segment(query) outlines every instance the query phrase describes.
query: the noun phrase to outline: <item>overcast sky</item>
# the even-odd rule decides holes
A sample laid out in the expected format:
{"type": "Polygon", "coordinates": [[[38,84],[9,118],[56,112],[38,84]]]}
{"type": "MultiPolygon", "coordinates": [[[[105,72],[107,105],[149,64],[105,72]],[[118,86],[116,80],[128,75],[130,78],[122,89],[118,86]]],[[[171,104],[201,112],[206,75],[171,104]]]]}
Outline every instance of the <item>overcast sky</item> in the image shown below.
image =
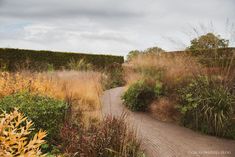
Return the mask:
{"type": "Polygon", "coordinates": [[[193,27],[196,27],[200,34],[213,31],[222,35],[223,37],[231,39],[231,35],[235,35],[233,25],[235,18],[235,0],[0,0],[0,47],[4,47],[33,49],[80,52],[91,53],[100,53],[120,55],[125,55],[131,50],[137,49],[143,50],[149,47],[158,46],[166,50],[177,50],[182,49],[188,44],[191,38],[195,37],[197,33],[193,32],[193,27]]]}

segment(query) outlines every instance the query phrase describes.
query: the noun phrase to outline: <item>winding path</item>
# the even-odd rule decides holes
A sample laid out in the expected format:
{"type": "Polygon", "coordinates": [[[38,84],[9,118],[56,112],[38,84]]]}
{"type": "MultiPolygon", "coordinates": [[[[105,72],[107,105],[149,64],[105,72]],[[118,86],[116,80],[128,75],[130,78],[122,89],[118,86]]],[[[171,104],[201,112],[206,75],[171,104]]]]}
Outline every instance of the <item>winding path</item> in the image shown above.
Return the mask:
{"type": "Polygon", "coordinates": [[[205,135],[196,132],[191,130],[174,124],[162,122],[158,121],[143,113],[134,113],[127,110],[123,107],[122,102],[120,97],[123,92],[124,88],[122,87],[118,87],[105,92],[102,98],[103,104],[104,105],[102,111],[104,115],[113,114],[111,115],[120,116],[123,112],[127,112],[128,116],[128,123],[132,125],[137,128],[138,135],[143,141],[143,146],[145,149],[147,157],[235,157],[235,140],[228,140],[205,135]]]}

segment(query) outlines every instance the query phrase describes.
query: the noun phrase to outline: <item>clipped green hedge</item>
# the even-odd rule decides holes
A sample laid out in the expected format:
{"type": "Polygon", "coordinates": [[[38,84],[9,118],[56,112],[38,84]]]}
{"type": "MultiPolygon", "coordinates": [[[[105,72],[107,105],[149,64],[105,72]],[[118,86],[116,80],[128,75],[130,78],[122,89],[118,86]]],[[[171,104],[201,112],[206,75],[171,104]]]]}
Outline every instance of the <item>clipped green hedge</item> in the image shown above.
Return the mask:
{"type": "Polygon", "coordinates": [[[214,67],[216,66],[221,67],[225,67],[229,65],[235,67],[235,48],[232,47],[230,48],[209,49],[206,49],[190,51],[178,51],[170,52],[168,55],[172,57],[172,56],[185,55],[190,55],[198,58],[198,61],[204,65],[208,66],[209,67],[214,67]]]}
{"type": "Polygon", "coordinates": [[[17,69],[20,64],[24,64],[27,60],[30,61],[28,65],[30,69],[34,70],[38,70],[45,69],[45,66],[50,65],[52,65],[55,70],[63,69],[64,67],[66,70],[68,64],[72,59],[76,60],[80,60],[83,59],[87,62],[91,64],[97,69],[103,69],[109,65],[115,63],[117,63],[122,64],[124,61],[124,57],[122,56],[103,55],[93,54],[72,53],[64,52],[62,52],[42,51],[30,50],[18,49],[4,48],[0,48],[0,64],[1,66],[5,66],[5,70],[13,71],[17,70],[17,69]]]}
{"type": "Polygon", "coordinates": [[[48,141],[53,141],[59,138],[59,136],[58,138],[60,128],[62,125],[64,121],[65,116],[67,109],[67,105],[68,104],[63,101],[48,97],[35,94],[31,94],[28,92],[22,92],[7,96],[0,100],[0,110],[3,111],[9,112],[13,110],[15,108],[19,109],[19,111],[25,114],[28,118],[28,119],[33,121],[35,130],[36,132],[42,129],[46,131],[47,131],[47,137],[48,141]]]}

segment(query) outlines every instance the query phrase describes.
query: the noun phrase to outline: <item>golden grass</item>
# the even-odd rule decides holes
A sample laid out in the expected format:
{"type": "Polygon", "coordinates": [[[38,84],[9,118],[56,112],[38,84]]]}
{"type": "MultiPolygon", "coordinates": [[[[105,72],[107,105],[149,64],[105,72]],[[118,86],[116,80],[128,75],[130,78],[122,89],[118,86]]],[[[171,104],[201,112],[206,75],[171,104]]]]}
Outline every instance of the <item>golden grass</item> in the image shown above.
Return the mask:
{"type": "Polygon", "coordinates": [[[173,85],[177,83],[179,81],[184,78],[189,77],[195,74],[199,71],[201,67],[194,58],[187,55],[173,55],[162,53],[156,54],[152,53],[154,54],[140,54],[135,57],[130,61],[124,64],[125,75],[125,79],[127,83],[127,85],[131,84],[137,80],[138,80],[144,77],[144,75],[138,71],[135,70],[137,69],[141,69],[139,70],[143,71],[148,68],[149,68],[157,70],[163,70],[164,74],[163,79],[165,83],[173,85]]]}
{"type": "Polygon", "coordinates": [[[57,86],[61,86],[60,87],[65,94],[66,97],[69,93],[69,95],[78,100],[84,105],[88,106],[92,108],[99,108],[100,106],[100,96],[102,93],[101,77],[101,73],[91,71],[87,72],[64,71],[62,72],[57,72],[50,74],[49,75],[49,79],[50,77],[53,82],[57,82],[57,86]],[[58,83],[59,81],[60,85],[58,83]]]}
{"type": "Polygon", "coordinates": [[[152,116],[160,120],[165,121],[171,122],[173,121],[177,121],[179,117],[176,107],[177,101],[175,96],[175,90],[178,86],[187,81],[187,79],[192,77],[201,71],[201,67],[197,61],[193,58],[185,54],[180,54],[180,55],[161,53],[156,54],[152,53],[153,54],[140,54],[133,58],[128,62],[123,65],[125,74],[125,80],[127,83],[127,87],[138,80],[144,79],[155,85],[156,81],[161,81],[167,89],[167,91],[170,96],[159,98],[152,103],[149,107],[149,111],[152,116]]]}
{"type": "Polygon", "coordinates": [[[100,97],[103,91],[101,82],[102,76],[102,74],[98,72],[88,71],[84,72],[80,71],[81,72],[73,71],[60,71],[62,72],[57,72],[50,74],[48,74],[48,76],[53,82],[57,82],[57,87],[59,86],[61,90],[64,95],[65,99],[70,99],[69,101],[73,100],[72,101],[72,112],[80,111],[83,115],[83,119],[84,123],[88,123],[91,120],[97,119],[101,118],[101,104],[100,97]]]}
{"type": "Polygon", "coordinates": [[[32,73],[26,73],[28,72],[20,73],[15,73],[3,72],[1,73],[0,74],[0,97],[2,97],[18,92],[25,90],[30,90],[28,91],[33,92],[47,95],[62,99],[63,97],[60,92],[55,92],[58,91],[58,87],[55,82],[51,82],[53,81],[46,78],[46,77],[39,73],[38,74],[32,73]]]}
{"type": "Polygon", "coordinates": [[[68,101],[72,104],[73,111],[83,111],[84,117],[84,122],[90,119],[99,118],[100,114],[100,95],[102,94],[101,75],[100,73],[91,71],[86,72],[64,71],[48,73],[45,72],[43,73],[32,73],[28,72],[16,73],[12,73],[4,72],[0,73],[0,98],[20,91],[27,90],[33,93],[37,93],[63,100],[68,101]]]}
{"type": "MultiPolygon", "coordinates": [[[[123,65],[125,74],[125,80],[127,83],[127,87],[138,80],[143,79],[153,82],[153,85],[155,85],[156,81],[159,80],[163,83],[166,88],[168,93],[167,97],[160,98],[151,104],[149,110],[152,115],[157,118],[164,121],[174,121],[175,117],[177,117],[177,110],[175,107],[177,104],[177,90],[186,84],[189,80],[194,79],[199,75],[207,76],[209,78],[218,80],[227,84],[231,84],[230,87],[234,86],[235,70],[233,60],[234,62],[234,55],[231,59],[230,63],[224,67],[216,65],[211,67],[207,67],[199,63],[197,58],[184,53],[179,54],[161,53],[155,54],[157,53],[147,54],[143,53],[138,55],[127,62],[123,65]],[[155,78],[159,71],[163,72],[160,78],[155,78]],[[151,72],[149,73],[146,76],[146,72],[151,72]]],[[[212,58],[216,64],[218,58],[212,58]]]]}

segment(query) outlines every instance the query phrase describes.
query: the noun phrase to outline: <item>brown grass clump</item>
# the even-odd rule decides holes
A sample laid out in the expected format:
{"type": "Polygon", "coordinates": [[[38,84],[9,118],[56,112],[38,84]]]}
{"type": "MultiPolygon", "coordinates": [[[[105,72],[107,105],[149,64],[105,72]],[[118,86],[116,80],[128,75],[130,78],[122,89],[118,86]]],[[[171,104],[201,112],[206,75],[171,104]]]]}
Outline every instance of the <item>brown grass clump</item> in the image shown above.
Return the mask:
{"type": "Polygon", "coordinates": [[[167,97],[162,97],[156,100],[152,103],[150,104],[149,109],[150,114],[157,119],[162,121],[171,122],[178,121],[180,117],[179,116],[180,114],[175,107],[176,107],[176,102],[174,100],[170,99],[167,97]]]}

